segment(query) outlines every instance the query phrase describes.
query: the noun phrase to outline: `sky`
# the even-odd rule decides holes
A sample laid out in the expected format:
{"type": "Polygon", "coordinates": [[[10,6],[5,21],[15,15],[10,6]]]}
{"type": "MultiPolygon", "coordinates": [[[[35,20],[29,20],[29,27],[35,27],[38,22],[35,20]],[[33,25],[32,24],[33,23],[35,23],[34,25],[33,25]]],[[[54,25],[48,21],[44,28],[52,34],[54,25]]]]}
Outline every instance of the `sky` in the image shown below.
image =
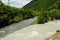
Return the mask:
{"type": "MultiPolygon", "coordinates": [[[[10,0],[10,6],[14,7],[21,8],[33,0],[10,0]]],[[[8,0],[2,0],[2,2],[6,4],[7,6],[8,4],[8,0]]]]}

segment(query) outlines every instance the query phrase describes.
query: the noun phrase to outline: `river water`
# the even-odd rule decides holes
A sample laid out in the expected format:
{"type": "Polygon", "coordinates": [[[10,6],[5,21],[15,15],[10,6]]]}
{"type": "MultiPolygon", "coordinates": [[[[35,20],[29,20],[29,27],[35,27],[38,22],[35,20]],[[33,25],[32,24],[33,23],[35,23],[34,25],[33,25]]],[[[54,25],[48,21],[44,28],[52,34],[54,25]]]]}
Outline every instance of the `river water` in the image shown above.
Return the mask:
{"type": "Polygon", "coordinates": [[[35,17],[33,18],[32,18],[22,21],[21,22],[12,24],[1,29],[0,30],[0,38],[2,38],[7,35],[14,32],[23,28],[32,24],[32,22],[36,20],[38,18],[35,17]]]}
{"type": "MultiPolygon", "coordinates": [[[[60,30],[60,20],[53,20],[55,21],[51,21],[44,24],[39,24],[31,25],[29,26],[16,31],[0,39],[3,40],[45,40],[46,38],[51,36],[56,33],[56,30],[60,30]]],[[[28,23],[27,22],[27,24],[28,24],[28,23]]]]}

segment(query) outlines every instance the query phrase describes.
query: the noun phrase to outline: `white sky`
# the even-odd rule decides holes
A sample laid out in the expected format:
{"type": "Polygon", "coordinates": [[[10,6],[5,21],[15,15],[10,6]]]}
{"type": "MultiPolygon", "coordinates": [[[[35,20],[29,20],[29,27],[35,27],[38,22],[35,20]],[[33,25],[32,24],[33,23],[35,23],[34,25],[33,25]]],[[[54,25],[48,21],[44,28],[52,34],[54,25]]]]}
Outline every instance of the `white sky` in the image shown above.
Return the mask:
{"type": "MultiPolygon", "coordinates": [[[[31,1],[33,0],[10,0],[10,5],[16,7],[21,8],[22,7],[31,1]]],[[[8,0],[2,0],[3,3],[8,4],[8,0]]]]}

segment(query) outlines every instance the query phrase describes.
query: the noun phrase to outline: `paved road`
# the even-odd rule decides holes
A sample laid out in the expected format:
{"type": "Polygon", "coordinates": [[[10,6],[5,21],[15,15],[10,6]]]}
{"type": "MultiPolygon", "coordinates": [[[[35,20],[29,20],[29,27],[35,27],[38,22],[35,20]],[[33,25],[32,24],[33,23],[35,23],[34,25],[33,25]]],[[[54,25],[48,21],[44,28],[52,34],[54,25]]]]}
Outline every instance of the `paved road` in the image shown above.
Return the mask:
{"type": "Polygon", "coordinates": [[[34,18],[32,18],[22,21],[18,23],[13,24],[9,26],[7,26],[4,28],[0,29],[0,38],[1,38],[9,34],[10,33],[14,32],[23,28],[32,24],[33,21],[37,19],[36,18],[35,16],[34,18]]]}
{"type": "Polygon", "coordinates": [[[55,20],[57,21],[53,21],[43,24],[32,25],[19,30],[14,32],[15,33],[12,33],[8,35],[1,39],[2,40],[46,40],[44,39],[55,33],[57,31],[55,30],[60,30],[60,20],[55,20]]]}

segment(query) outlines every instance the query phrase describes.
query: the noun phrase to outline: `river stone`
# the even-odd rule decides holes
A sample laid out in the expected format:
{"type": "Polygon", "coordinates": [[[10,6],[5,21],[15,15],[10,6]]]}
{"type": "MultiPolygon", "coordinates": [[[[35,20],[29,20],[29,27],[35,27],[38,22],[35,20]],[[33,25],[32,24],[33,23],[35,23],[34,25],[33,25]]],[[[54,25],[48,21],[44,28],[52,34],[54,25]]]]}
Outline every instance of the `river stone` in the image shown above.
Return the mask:
{"type": "Polygon", "coordinates": [[[60,20],[56,20],[58,21],[54,21],[43,24],[38,24],[29,26],[22,29],[14,32],[8,35],[3,38],[0,39],[3,40],[44,40],[48,37],[52,35],[57,31],[55,30],[60,30],[60,20]]]}

